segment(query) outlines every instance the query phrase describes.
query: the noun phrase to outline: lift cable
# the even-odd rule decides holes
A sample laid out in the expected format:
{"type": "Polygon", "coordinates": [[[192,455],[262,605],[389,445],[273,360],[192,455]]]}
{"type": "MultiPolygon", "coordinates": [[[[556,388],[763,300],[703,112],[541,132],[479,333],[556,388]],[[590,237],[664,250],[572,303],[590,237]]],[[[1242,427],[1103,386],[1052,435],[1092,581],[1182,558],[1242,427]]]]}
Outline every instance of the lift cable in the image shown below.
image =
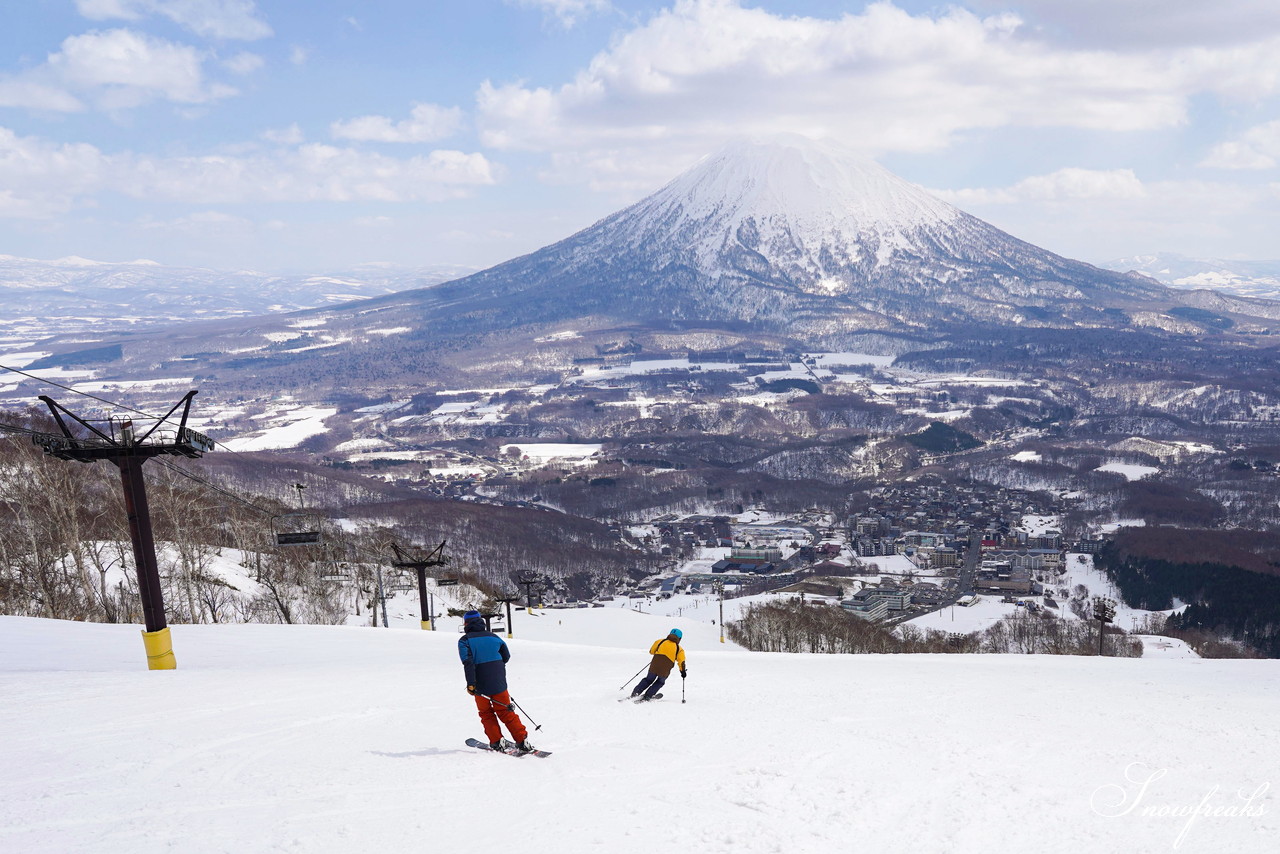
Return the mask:
{"type": "Polygon", "coordinates": [[[258,512],[268,516],[274,515],[271,510],[262,507],[250,500],[226,488],[219,485],[204,477],[195,474],[168,461],[157,459],[155,462],[162,467],[233,500],[258,512]]]}
{"type": "MultiPolygon", "coordinates": [[[[162,459],[152,461],[173,472],[269,517],[278,515],[239,495],[204,478],[162,459]]],[[[8,371],[64,390],[149,419],[160,421],[164,419],[129,406],[97,396],[9,366],[0,365],[0,370],[8,371]]],[[[51,434],[0,423],[0,430],[36,437],[53,436],[51,434]]],[[[384,562],[382,558],[370,554],[359,548],[353,549],[358,556],[370,558],[378,562],[384,562]]],[[[224,441],[216,440],[220,450],[228,451],[239,456],[243,453],[229,448],[224,441]]]]}
{"type": "Polygon", "coordinates": [[[53,381],[9,366],[0,365],[0,369],[21,375],[38,381],[106,404],[150,419],[159,420],[159,416],[153,415],[123,404],[118,403],[53,381]]]}
{"type": "MultiPolygon", "coordinates": [[[[229,490],[218,485],[207,479],[194,474],[165,460],[155,460],[159,465],[229,498],[254,510],[270,518],[279,515],[229,490]]],[[[372,563],[388,563],[388,559],[379,552],[371,552],[348,541],[344,546],[360,560],[372,563]]],[[[439,551],[441,547],[437,547],[434,553],[439,551]]]]}

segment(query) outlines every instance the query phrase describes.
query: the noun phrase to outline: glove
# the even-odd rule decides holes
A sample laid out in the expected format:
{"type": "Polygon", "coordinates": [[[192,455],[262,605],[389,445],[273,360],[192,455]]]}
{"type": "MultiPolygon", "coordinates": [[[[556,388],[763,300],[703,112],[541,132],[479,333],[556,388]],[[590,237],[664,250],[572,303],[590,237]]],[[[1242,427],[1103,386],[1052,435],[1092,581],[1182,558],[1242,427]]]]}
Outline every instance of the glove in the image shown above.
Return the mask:
{"type": "Polygon", "coordinates": [[[682,669],[680,674],[682,679],[688,678],[687,677],[687,671],[682,669]]]}
{"type": "Polygon", "coordinates": [[[466,689],[468,693],[473,696],[477,695],[477,690],[476,686],[472,685],[468,685],[466,689]]]}

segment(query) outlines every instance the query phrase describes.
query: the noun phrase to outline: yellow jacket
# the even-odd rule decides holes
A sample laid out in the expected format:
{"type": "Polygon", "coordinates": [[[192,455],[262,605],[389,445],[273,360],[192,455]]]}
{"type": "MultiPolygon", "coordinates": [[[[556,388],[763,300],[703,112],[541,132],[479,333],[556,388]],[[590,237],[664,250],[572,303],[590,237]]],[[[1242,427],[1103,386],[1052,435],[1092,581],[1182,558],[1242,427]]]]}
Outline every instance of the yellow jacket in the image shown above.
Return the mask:
{"type": "Polygon", "coordinates": [[[674,666],[678,664],[682,673],[685,668],[686,655],[678,640],[674,636],[670,635],[665,638],[656,641],[651,645],[650,652],[653,657],[650,665],[649,672],[665,678],[670,674],[674,666]]]}

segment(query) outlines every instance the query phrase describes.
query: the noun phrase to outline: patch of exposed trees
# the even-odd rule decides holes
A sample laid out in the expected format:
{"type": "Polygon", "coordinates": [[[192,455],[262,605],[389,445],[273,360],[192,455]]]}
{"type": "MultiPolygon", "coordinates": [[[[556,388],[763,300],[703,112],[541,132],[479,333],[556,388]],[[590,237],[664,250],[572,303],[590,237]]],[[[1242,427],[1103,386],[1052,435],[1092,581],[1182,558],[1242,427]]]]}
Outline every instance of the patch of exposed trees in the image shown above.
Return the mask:
{"type": "MultiPolygon", "coordinates": [[[[510,576],[526,571],[553,578],[568,576],[615,579],[646,568],[646,552],[628,549],[601,524],[543,511],[421,500],[373,504],[368,499],[389,497],[355,477],[284,463],[264,463],[248,455],[236,461],[182,463],[205,484],[155,463],[144,467],[166,611],[172,623],[255,622],[337,624],[353,614],[374,621],[379,570],[387,587],[396,580],[385,546],[390,539],[428,544],[449,539],[450,571],[477,600],[511,590],[510,576]],[[283,524],[322,528],[321,545],[277,548],[272,534],[283,524]],[[285,524],[283,515],[299,509],[277,500],[296,480],[307,482],[308,505],[317,511],[285,524]],[[367,522],[350,531],[331,520],[336,508],[367,522]],[[271,494],[254,494],[247,486],[268,488],[271,494]]],[[[106,622],[142,621],[131,543],[117,471],[110,464],[81,464],[49,458],[24,438],[0,439],[0,614],[106,622]]]]}
{"type": "Polygon", "coordinates": [[[743,472],[724,467],[705,467],[681,470],[657,470],[650,465],[625,465],[613,463],[573,472],[550,472],[543,470],[485,483],[484,494],[506,501],[534,501],[556,507],[569,514],[600,520],[643,519],[667,513],[702,513],[732,515],[743,512],[744,507],[766,503],[774,511],[784,513],[799,512],[814,507],[833,512],[842,511],[847,499],[848,488],[815,480],[795,480],[751,471],[743,472]]]}
{"type": "MultiPolygon", "coordinates": [[[[1098,654],[1098,623],[1064,619],[1044,614],[1033,615],[1022,613],[1001,620],[979,633],[961,634],[903,625],[893,629],[857,618],[832,605],[805,604],[799,600],[753,603],[746,608],[741,619],[726,624],[729,639],[751,650],[777,652],[843,654],[876,653],[962,653],[1092,655],[1098,654]]],[[[1123,657],[1141,657],[1142,644],[1113,627],[1108,627],[1104,654],[1123,657]]]]}
{"type": "Polygon", "coordinates": [[[1126,602],[1147,610],[1167,610],[1175,606],[1175,599],[1191,603],[1183,612],[1167,618],[1168,630],[1197,632],[1212,637],[1242,642],[1268,657],[1280,657],[1280,537],[1271,533],[1236,531],[1188,531],[1171,528],[1123,529],[1095,559],[1113,580],[1126,602]]]}

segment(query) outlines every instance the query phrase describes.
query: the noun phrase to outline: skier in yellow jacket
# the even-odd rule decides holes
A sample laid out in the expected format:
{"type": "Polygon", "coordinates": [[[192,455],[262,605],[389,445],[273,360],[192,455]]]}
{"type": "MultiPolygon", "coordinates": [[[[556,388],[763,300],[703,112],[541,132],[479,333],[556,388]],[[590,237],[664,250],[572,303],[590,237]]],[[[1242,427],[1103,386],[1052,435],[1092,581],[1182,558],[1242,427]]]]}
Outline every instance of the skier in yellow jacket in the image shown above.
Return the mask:
{"type": "Polygon", "coordinates": [[[686,654],[681,646],[682,632],[678,629],[672,629],[667,636],[654,642],[649,651],[652,656],[648,674],[637,685],[630,696],[647,700],[655,699],[674,667],[678,665],[682,679],[687,677],[686,654]]]}

